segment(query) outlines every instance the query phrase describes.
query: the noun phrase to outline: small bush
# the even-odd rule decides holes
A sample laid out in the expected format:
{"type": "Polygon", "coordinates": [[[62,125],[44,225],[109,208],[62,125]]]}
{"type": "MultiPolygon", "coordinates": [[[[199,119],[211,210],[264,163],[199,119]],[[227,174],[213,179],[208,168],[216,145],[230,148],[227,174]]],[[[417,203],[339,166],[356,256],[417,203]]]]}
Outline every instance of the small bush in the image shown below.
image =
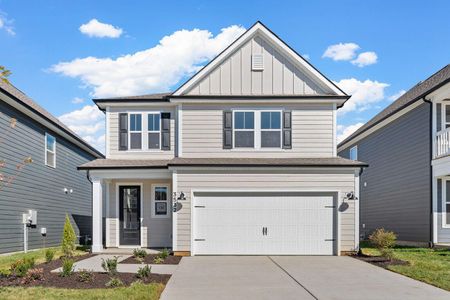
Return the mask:
{"type": "Polygon", "coordinates": [[[164,259],[158,256],[154,258],[153,263],[156,264],[162,264],[164,261],[164,259]]]}
{"type": "Polygon", "coordinates": [[[391,231],[387,231],[382,228],[381,229],[377,229],[369,236],[369,240],[373,246],[380,250],[383,249],[391,248],[395,245],[397,237],[395,233],[391,231]]]}
{"type": "Polygon", "coordinates": [[[60,273],[60,276],[63,277],[67,277],[71,275],[73,273],[74,269],[74,260],[69,258],[65,258],[61,261],[63,261],[62,270],[60,273]]]}
{"type": "Polygon", "coordinates": [[[86,270],[80,270],[77,275],[77,279],[79,282],[83,282],[87,283],[88,282],[92,282],[93,280],[93,272],[86,270]]]}
{"type": "Polygon", "coordinates": [[[151,267],[148,265],[145,266],[140,268],[139,268],[137,272],[137,277],[142,279],[144,278],[148,278],[150,276],[151,272],[151,267]]]}
{"type": "Polygon", "coordinates": [[[76,241],[76,235],[71,223],[68,215],[66,213],[66,218],[63,230],[63,234],[61,247],[63,252],[64,256],[68,257],[72,257],[75,249],[76,249],[75,243],[76,241]]]}
{"type": "Polygon", "coordinates": [[[54,257],[55,254],[55,250],[51,249],[47,249],[45,252],[45,257],[46,263],[48,263],[52,261],[54,257]]]}
{"type": "Polygon", "coordinates": [[[19,277],[23,277],[27,274],[28,270],[34,267],[35,265],[35,259],[36,258],[33,257],[29,258],[25,258],[17,261],[12,264],[11,263],[10,269],[12,274],[19,277]]]}
{"type": "Polygon", "coordinates": [[[116,256],[113,257],[115,258],[106,259],[102,259],[102,263],[101,265],[104,270],[111,275],[115,275],[117,273],[118,257],[116,256]]]}
{"type": "Polygon", "coordinates": [[[44,279],[44,273],[43,268],[34,268],[28,270],[22,281],[23,284],[29,283],[35,281],[39,281],[44,279]]]}
{"type": "Polygon", "coordinates": [[[394,251],[390,248],[384,248],[380,250],[381,256],[382,256],[388,259],[389,260],[393,260],[394,256],[394,251]]]}
{"type": "Polygon", "coordinates": [[[134,258],[139,259],[143,259],[147,256],[147,252],[143,249],[139,249],[137,248],[133,250],[133,254],[134,258]]]}
{"type": "Polygon", "coordinates": [[[163,260],[167,258],[169,255],[170,254],[168,249],[164,248],[166,249],[163,249],[159,255],[159,258],[160,256],[163,260]]]}
{"type": "Polygon", "coordinates": [[[123,282],[118,278],[111,278],[110,281],[109,281],[104,285],[107,287],[113,287],[111,288],[123,286],[123,282]]]}

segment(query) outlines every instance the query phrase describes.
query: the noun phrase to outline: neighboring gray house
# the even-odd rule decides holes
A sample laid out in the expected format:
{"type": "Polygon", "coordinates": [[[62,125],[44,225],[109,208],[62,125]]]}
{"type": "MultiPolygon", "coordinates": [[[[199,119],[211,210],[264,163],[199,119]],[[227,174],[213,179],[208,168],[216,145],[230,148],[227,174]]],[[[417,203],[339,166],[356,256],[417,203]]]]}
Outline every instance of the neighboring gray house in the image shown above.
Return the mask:
{"type": "Polygon", "coordinates": [[[93,252],[102,252],[104,247],[170,247],[179,255],[234,254],[258,255],[277,254],[334,255],[357,250],[359,246],[358,183],[360,170],[367,164],[338,157],[336,153],[336,111],[345,104],[348,96],[266,27],[258,22],[173,93],[94,100],[98,107],[106,113],[106,159],[98,159],[79,167],[88,171],[93,183],[93,252]],[[103,222],[106,228],[105,244],[101,242],[103,222]]]}
{"type": "Polygon", "coordinates": [[[360,207],[361,236],[366,238],[374,229],[382,227],[397,232],[399,242],[427,244],[450,244],[450,65],[448,65],[424,81],[420,82],[338,145],[339,156],[361,160],[371,165],[361,174],[360,187],[361,200],[360,207]]]}
{"type": "Polygon", "coordinates": [[[43,248],[44,240],[41,234],[41,229],[46,228],[46,246],[52,246],[60,244],[66,212],[68,213],[78,236],[82,237],[81,243],[86,236],[91,236],[92,224],[91,184],[86,177],[85,172],[77,171],[77,166],[96,158],[103,158],[102,154],[88,144],[57,119],[12,85],[1,82],[0,87],[0,223],[0,253],[20,251],[24,249],[25,240],[24,232],[23,215],[33,209],[36,213],[37,221],[35,226],[26,227],[28,232],[28,249],[43,248]]]}

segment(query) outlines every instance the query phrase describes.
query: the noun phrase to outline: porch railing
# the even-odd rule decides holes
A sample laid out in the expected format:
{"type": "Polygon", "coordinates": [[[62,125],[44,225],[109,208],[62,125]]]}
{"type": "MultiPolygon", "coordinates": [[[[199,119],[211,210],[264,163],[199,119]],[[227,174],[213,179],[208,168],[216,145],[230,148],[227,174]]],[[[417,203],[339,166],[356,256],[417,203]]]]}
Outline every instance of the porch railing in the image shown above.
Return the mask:
{"type": "Polygon", "coordinates": [[[450,155],[450,128],[448,128],[444,130],[437,133],[435,137],[435,153],[434,158],[450,155]]]}

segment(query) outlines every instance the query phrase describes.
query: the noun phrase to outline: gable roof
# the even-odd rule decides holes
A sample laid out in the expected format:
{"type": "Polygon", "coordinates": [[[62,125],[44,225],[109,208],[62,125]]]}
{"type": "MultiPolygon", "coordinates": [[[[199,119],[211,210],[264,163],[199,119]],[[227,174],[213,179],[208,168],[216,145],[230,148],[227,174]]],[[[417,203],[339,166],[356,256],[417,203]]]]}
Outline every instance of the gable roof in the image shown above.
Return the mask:
{"type": "Polygon", "coordinates": [[[320,72],[306,60],[282,40],[263,24],[259,21],[258,21],[232,43],[199,71],[175,91],[172,95],[175,96],[179,96],[183,95],[195,84],[199,82],[212,70],[231,55],[234,51],[255,35],[260,34],[269,40],[274,42],[282,52],[294,61],[308,74],[312,77],[317,79],[318,83],[329,90],[332,95],[347,96],[347,94],[341,90],[338,86],[320,72]]]}
{"type": "MultiPolygon", "coordinates": [[[[92,146],[85,141],[79,136],[75,133],[57,118],[50,113],[17,88],[11,84],[0,81],[0,91],[8,96],[12,99],[17,103],[44,119],[59,129],[73,139],[79,143],[79,146],[96,157],[101,158],[105,156],[92,146]]],[[[37,120],[36,120],[44,126],[48,127],[37,120]]]]}
{"type": "Polygon", "coordinates": [[[450,82],[450,63],[425,80],[418,83],[408,91],[383,110],[362,126],[338,145],[338,148],[347,143],[361,134],[394,114],[402,109],[419,100],[444,85],[450,82]]]}

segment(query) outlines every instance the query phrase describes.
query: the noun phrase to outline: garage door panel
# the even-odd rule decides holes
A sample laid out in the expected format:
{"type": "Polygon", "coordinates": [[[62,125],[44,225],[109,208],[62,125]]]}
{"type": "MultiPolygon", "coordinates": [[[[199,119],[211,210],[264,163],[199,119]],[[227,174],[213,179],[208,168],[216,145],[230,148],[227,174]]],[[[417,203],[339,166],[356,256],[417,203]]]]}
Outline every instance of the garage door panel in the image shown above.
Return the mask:
{"type": "Polygon", "coordinates": [[[223,194],[216,196],[196,196],[194,210],[194,254],[307,254],[332,255],[334,250],[334,200],[333,196],[274,195],[270,195],[246,196],[238,195],[223,194]],[[263,234],[263,227],[267,228],[267,234],[263,234]]]}

